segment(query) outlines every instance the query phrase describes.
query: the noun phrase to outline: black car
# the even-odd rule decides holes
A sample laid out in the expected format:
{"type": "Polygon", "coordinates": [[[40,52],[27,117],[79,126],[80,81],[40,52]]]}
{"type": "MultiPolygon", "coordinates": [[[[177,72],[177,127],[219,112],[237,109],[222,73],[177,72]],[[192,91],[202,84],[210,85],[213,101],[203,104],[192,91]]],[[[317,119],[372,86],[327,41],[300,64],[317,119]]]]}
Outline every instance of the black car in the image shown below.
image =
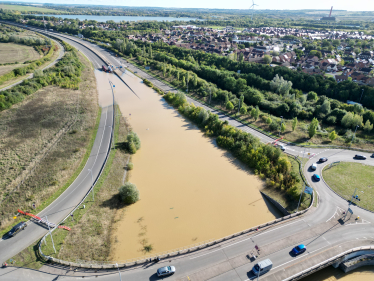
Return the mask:
{"type": "Polygon", "coordinates": [[[359,159],[366,160],[366,156],[358,154],[357,155],[356,154],[354,158],[356,159],[359,159]]]}
{"type": "Polygon", "coordinates": [[[329,160],[325,157],[321,158],[320,157],[319,162],[322,163],[327,161],[329,160]]]}
{"type": "Polygon", "coordinates": [[[22,230],[27,226],[25,222],[21,222],[19,223],[11,229],[8,233],[8,235],[12,237],[14,236],[22,230]]]}

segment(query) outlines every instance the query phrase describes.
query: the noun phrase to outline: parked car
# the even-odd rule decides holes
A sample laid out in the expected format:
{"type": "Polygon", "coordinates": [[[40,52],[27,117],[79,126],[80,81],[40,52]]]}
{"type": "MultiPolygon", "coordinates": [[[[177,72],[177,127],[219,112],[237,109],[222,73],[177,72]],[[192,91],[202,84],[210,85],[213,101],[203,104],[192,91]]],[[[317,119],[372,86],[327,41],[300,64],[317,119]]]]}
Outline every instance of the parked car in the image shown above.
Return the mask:
{"type": "Polygon", "coordinates": [[[320,176],[316,174],[313,174],[313,179],[316,181],[320,181],[320,176]]]}
{"type": "Polygon", "coordinates": [[[311,166],[312,171],[313,170],[316,170],[317,168],[317,163],[313,163],[311,166]]]}
{"type": "Polygon", "coordinates": [[[160,277],[171,275],[175,273],[175,267],[173,266],[166,266],[164,267],[160,268],[157,270],[157,274],[159,278],[160,277]]]}
{"type": "Polygon", "coordinates": [[[273,265],[270,259],[267,259],[260,262],[259,262],[253,266],[252,271],[255,276],[259,276],[264,274],[268,272],[269,272],[273,265]]]}
{"type": "Polygon", "coordinates": [[[8,233],[9,236],[12,237],[19,233],[21,230],[25,229],[26,225],[27,226],[25,222],[21,222],[19,223],[12,228],[8,233]]]}
{"type": "Polygon", "coordinates": [[[297,246],[292,249],[292,253],[296,256],[305,252],[306,250],[306,248],[304,244],[301,244],[297,246]]]}
{"type": "Polygon", "coordinates": [[[283,151],[285,151],[285,147],[283,145],[279,145],[279,148],[283,151]]]}
{"type": "Polygon", "coordinates": [[[329,160],[325,157],[323,157],[319,159],[319,162],[322,163],[327,161],[329,160]]]}
{"type": "Polygon", "coordinates": [[[370,156],[373,158],[374,158],[374,153],[370,156]]]}
{"type": "Polygon", "coordinates": [[[356,154],[354,158],[357,159],[366,160],[366,156],[358,154],[357,155],[356,154]]]}

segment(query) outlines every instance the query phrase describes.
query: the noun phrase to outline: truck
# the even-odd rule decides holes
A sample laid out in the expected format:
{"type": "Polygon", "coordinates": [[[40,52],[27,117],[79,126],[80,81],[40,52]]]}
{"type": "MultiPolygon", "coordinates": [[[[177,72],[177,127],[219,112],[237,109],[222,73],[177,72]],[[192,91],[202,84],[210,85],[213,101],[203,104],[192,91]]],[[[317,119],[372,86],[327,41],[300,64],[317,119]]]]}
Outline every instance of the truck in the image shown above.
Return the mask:
{"type": "Polygon", "coordinates": [[[113,72],[112,67],[109,66],[108,68],[108,72],[111,73],[113,72]]]}
{"type": "Polygon", "coordinates": [[[260,276],[268,272],[269,272],[273,265],[270,259],[267,259],[262,261],[257,263],[257,264],[253,266],[252,271],[255,276],[260,276]]]}
{"type": "Polygon", "coordinates": [[[102,65],[102,70],[105,72],[109,71],[108,70],[106,66],[104,65],[102,65]]]}

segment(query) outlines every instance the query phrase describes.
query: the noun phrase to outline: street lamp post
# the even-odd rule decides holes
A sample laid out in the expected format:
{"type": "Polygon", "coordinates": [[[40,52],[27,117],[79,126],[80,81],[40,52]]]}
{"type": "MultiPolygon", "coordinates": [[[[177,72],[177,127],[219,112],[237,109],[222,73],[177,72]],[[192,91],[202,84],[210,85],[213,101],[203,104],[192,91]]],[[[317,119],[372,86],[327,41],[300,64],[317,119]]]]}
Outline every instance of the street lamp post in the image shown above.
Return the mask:
{"type": "Polygon", "coordinates": [[[359,126],[358,124],[355,129],[354,135],[353,135],[351,143],[352,141],[353,143],[353,139],[354,140],[357,129],[359,126]]]}
{"type": "Polygon", "coordinates": [[[361,100],[364,93],[364,89],[362,89],[362,93],[360,98],[359,103],[361,103],[361,100]]]}
{"type": "Polygon", "coordinates": [[[211,86],[209,89],[210,91],[209,104],[211,104],[211,86]]]}
{"type": "Polygon", "coordinates": [[[92,185],[91,189],[92,187],[92,196],[94,202],[94,193],[93,178],[93,174],[91,169],[88,169],[88,170],[91,174],[91,179],[92,185]]]}
{"type": "Polygon", "coordinates": [[[50,229],[49,222],[47,217],[46,215],[46,219],[48,227],[49,233],[51,237],[53,247],[54,251],[54,253],[56,253],[56,249],[55,248],[53,239],[51,230],[50,229]]]}
{"type": "Polygon", "coordinates": [[[116,263],[117,267],[119,273],[120,281],[122,281],[121,276],[121,274],[119,268],[118,263],[116,263]]]}
{"type": "Polygon", "coordinates": [[[281,121],[281,123],[279,131],[279,136],[280,136],[282,124],[283,123],[283,116],[279,116],[282,118],[281,121]]]}

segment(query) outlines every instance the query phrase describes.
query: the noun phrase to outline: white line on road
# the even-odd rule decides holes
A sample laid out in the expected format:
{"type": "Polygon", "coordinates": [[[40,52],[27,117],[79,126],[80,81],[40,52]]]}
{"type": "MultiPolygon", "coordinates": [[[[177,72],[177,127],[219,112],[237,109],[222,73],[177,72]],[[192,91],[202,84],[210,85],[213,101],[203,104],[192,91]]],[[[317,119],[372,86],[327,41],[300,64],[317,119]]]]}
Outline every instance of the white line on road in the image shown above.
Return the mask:
{"type": "MultiPolygon", "coordinates": [[[[195,257],[189,258],[192,259],[196,259],[196,258],[204,256],[212,253],[215,252],[219,251],[225,248],[230,247],[236,244],[246,241],[255,237],[257,237],[263,234],[269,233],[270,232],[281,228],[298,222],[300,221],[295,221],[295,222],[279,227],[257,235],[252,236],[248,238],[237,242],[218,249],[213,251],[211,251],[208,253],[203,254],[195,257]]],[[[302,221],[304,221],[303,219],[302,221]]]]}
{"type": "Polygon", "coordinates": [[[323,238],[330,246],[330,242],[324,237],[323,238]]]}

